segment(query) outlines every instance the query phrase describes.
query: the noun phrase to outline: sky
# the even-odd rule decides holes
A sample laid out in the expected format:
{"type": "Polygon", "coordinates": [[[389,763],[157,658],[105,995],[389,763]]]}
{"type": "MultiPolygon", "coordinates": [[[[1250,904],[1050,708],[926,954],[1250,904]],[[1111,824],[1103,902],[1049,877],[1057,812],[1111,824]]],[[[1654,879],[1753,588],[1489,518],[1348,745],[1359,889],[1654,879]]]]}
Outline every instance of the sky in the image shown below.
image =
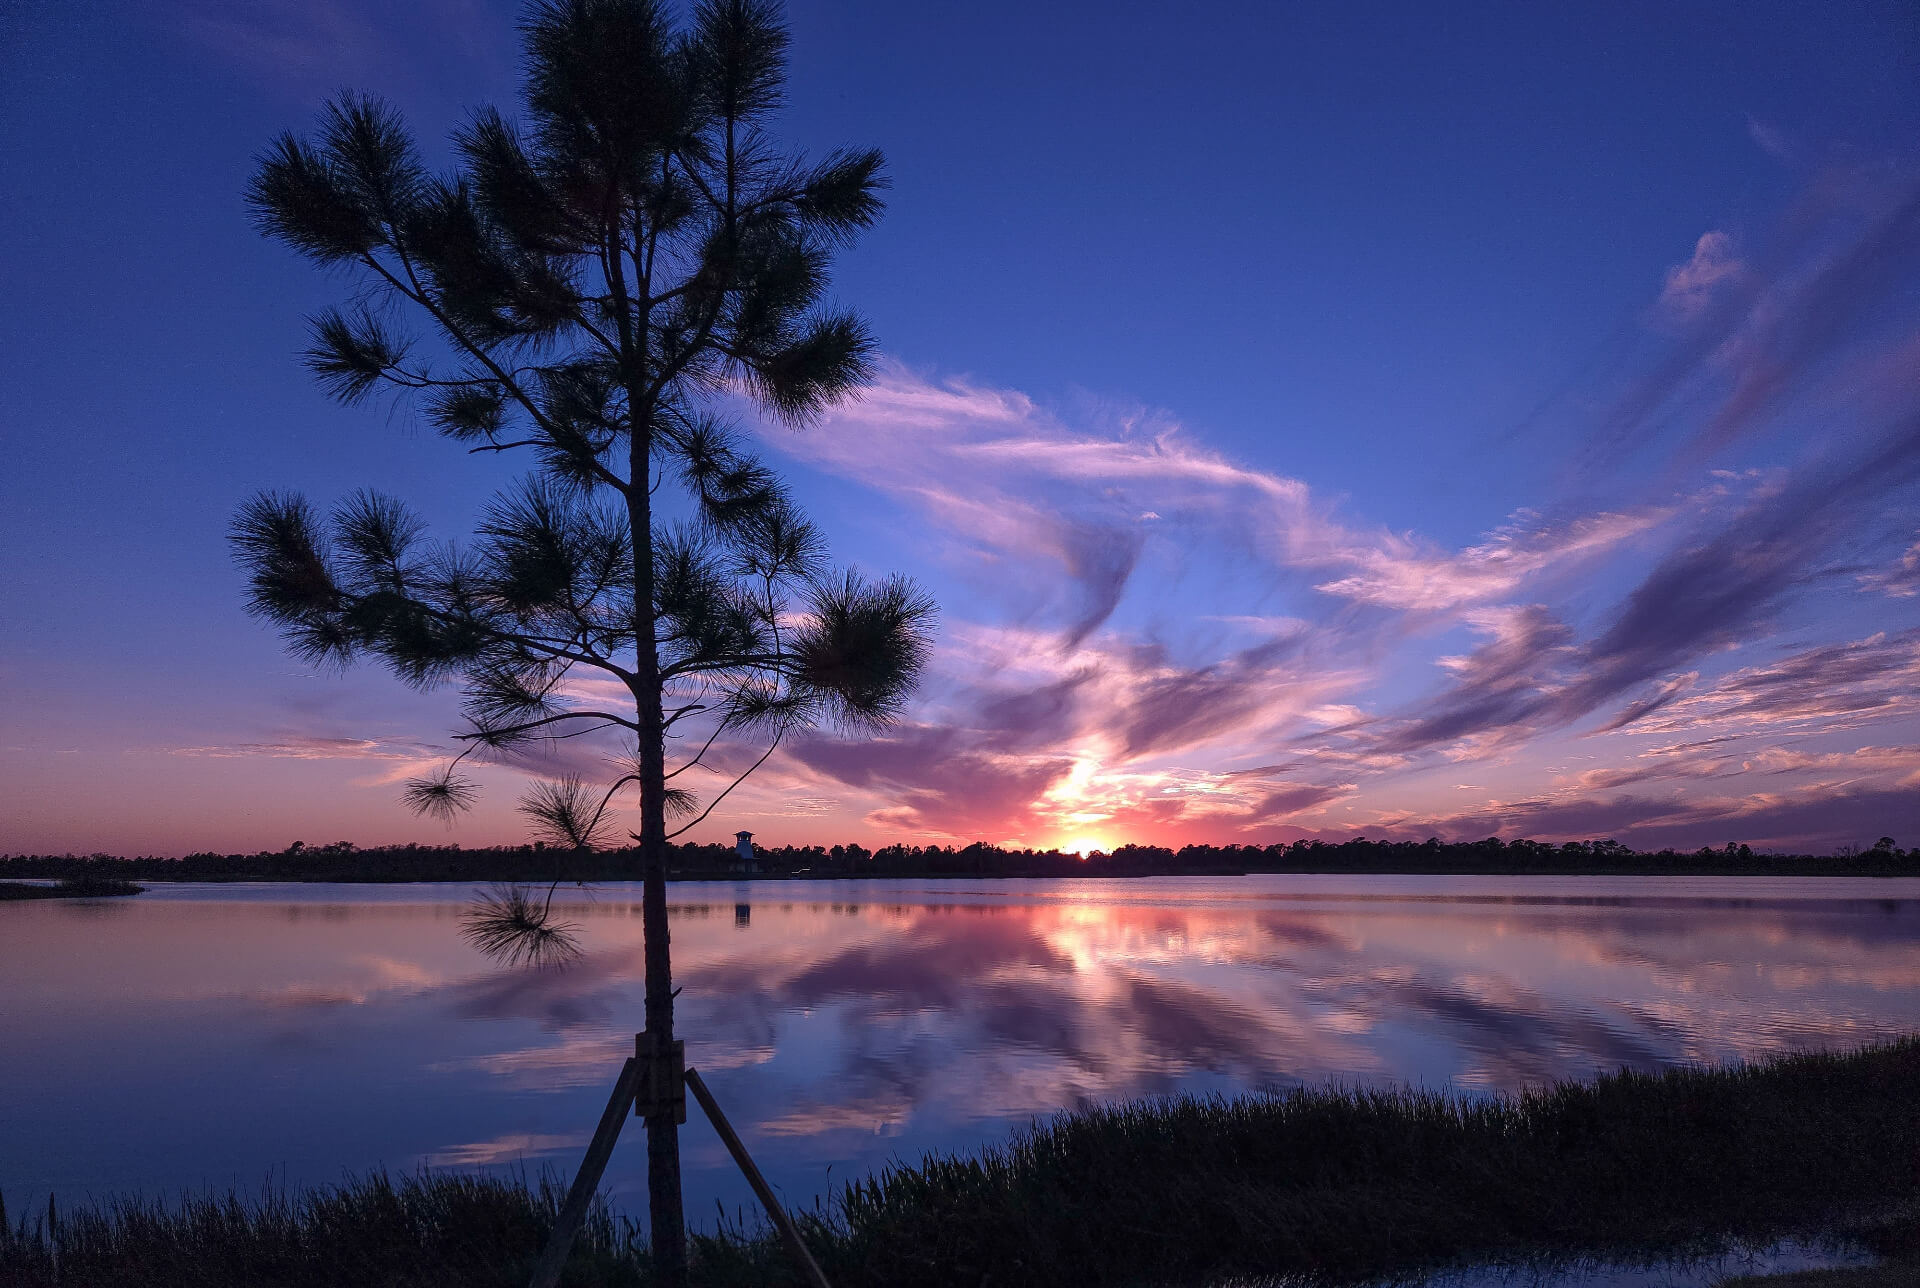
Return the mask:
{"type": "MultiPolygon", "coordinates": [[[[942,606],[928,680],[903,722],[878,739],[795,736],[692,837],[1057,846],[1484,835],[1802,850],[1920,839],[1920,16],[1909,4],[918,4],[795,2],[786,138],[804,149],[878,145],[892,175],[888,214],[840,263],[834,297],[864,312],[884,351],[873,386],[808,429],[753,428],[847,564],[914,576],[942,606]]],[[[406,114],[434,158],[472,107],[516,103],[515,5],[478,0],[13,4],[0,17],[0,342],[9,359],[0,423],[0,853],[239,851],[327,841],[498,844],[523,838],[516,793],[560,761],[486,767],[481,805],[450,831],[405,811],[400,782],[444,760],[458,694],[412,692],[376,668],[314,674],[246,613],[224,534],[237,505],[260,488],[298,488],[324,505],[365,484],[411,500],[441,535],[461,535],[520,465],[467,458],[401,404],[332,405],[299,366],[306,318],[348,290],[254,233],[240,195],[256,155],[343,88],[382,93],[406,114]]]]}

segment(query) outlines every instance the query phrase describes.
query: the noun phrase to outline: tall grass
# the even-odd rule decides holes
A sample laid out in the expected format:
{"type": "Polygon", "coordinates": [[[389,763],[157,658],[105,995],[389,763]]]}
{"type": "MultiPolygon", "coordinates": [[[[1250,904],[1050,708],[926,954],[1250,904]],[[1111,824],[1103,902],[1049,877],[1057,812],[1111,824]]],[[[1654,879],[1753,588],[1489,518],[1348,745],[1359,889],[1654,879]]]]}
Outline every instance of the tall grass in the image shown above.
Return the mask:
{"type": "MultiPolygon", "coordinates": [[[[10,1288],[45,1285],[355,1285],[442,1288],[523,1285],[564,1195],[555,1185],[481,1176],[438,1173],[394,1179],[384,1174],[291,1195],[271,1190],[250,1201],[236,1196],[187,1198],[177,1203],[124,1199],[65,1212],[36,1212],[0,1222],[0,1284],[10,1288]]],[[[643,1242],[633,1224],[599,1204],[592,1210],[573,1251],[567,1283],[612,1287],[647,1283],[643,1242]]]]}
{"type": "MultiPolygon", "coordinates": [[[[1452,1262],[1593,1254],[1648,1255],[1721,1237],[1764,1239],[1823,1231],[1866,1210],[1920,1197],[1920,1038],[1849,1053],[1796,1056],[1728,1069],[1618,1075],[1511,1097],[1470,1098],[1415,1091],[1308,1090],[1241,1098],[1155,1100],[1066,1114],[974,1156],[936,1156],[859,1182],[801,1222],[837,1288],[915,1284],[961,1287],[1202,1284],[1233,1276],[1310,1274],[1337,1282],[1452,1262]]],[[[522,1282],[558,1204],[552,1187],[439,1175],[394,1182],[383,1177],[290,1199],[208,1200],[171,1207],[127,1202],[77,1213],[52,1229],[43,1217],[18,1220],[0,1247],[0,1285],[504,1285],[522,1282]]],[[[774,1241],[756,1230],[725,1230],[695,1240],[695,1281],[706,1286],[797,1283],[774,1241]]],[[[632,1226],[600,1207],[565,1280],[582,1286],[647,1283],[645,1249],[632,1226]]]]}
{"type": "Polygon", "coordinates": [[[1920,1039],[1847,1054],[1797,1056],[1734,1069],[1625,1073],[1512,1097],[1468,1100],[1429,1092],[1312,1090],[1231,1100],[1185,1099],[1114,1106],[1062,1117],[980,1157],[935,1159],[857,1184],[842,1200],[844,1267],[860,1266],[859,1282],[1030,1283],[1057,1286],[1144,1282],[1194,1282],[1229,1273],[1314,1272],[1349,1279],[1450,1260],[1673,1246],[1715,1235],[1766,1237],[1825,1225],[1855,1208],[1920,1192],[1920,1039]]]}

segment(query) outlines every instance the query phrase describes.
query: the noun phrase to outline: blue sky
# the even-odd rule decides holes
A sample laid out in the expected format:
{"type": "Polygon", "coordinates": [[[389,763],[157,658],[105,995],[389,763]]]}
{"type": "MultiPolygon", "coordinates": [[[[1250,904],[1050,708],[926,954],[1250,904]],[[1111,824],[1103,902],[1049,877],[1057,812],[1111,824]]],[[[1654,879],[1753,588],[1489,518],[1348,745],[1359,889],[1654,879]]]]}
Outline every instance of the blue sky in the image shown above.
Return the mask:
{"type": "MultiPolygon", "coordinates": [[[[1913,472],[1920,457],[1920,224],[1920,18],[1905,4],[946,6],[797,3],[787,136],[804,147],[878,144],[891,161],[890,213],[843,261],[836,294],[866,313],[888,357],[878,393],[805,434],[766,433],[845,560],[920,577],[943,603],[942,658],[921,706],[888,742],[864,749],[817,740],[780,755],[713,833],[749,826],[768,839],[1257,840],[1306,834],[1611,835],[1642,843],[1866,844],[1883,831],[1920,833],[1920,600],[1913,472]]],[[[397,407],[335,408],[302,373],[303,319],[344,290],[252,232],[239,197],[255,153],[342,87],[382,92],[431,145],[481,102],[514,102],[514,6],[473,2],[58,6],[26,0],[0,39],[0,221],[11,375],[0,486],[1,763],[18,791],[0,817],[0,850],[274,848],[294,839],[447,839],[400,809],[393,781],[443,745],[453,698],[410,694],[378,672],[308,676],[245,614],[222,534],[235,505],[258,487],[298,487],[323,500],[368,483],[414,499],[442,533],[459,533],[512,466],[466,460],[397,407]]],[[[497,769],[488,803],[453,839],[513,840],[513,772],[497,769]]]]}

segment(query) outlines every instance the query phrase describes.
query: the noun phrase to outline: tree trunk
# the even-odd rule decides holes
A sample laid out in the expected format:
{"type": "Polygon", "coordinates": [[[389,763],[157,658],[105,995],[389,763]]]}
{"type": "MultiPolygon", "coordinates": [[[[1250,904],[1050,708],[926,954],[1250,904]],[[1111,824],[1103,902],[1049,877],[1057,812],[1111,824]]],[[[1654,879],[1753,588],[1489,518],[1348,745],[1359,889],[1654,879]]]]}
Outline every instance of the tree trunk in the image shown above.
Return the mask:
{"type": "MultiPolygon", "coordinates": [[[[651,290],[636,249],[623,241],[624,212],[607,228],[603,262],[616,303],[621,377],[626,390],[629,426],[626,500],[632,544],[634,603],[635,669],[629,686],[636,704],[642,818],[640,839],[643,867],[643,948],[645,968],[645,1023],[654,1051],[669,1051],[674,1040],[672,975],[666,897],[665,771],[663,690],[657,643],[651,521],[651,452],[654,406],[643,393],[649,374],[651,290]],[[632,261],[640,313],[632,315],[622,260],[632,261]]],[[[654,1283],[663,1288],[685,1288],[687,1278],[686,1241],[676,1115],[671,1111],[647,1117],[649,1217],[654,1283]]]]}
{"type": "MultiPolygon", "coordinates": [[[[649,508],[644,484],[630,494],[630,515],[634,522],[637,616],[643,625],[637,641],[636,697],[641,727],[638,750],[641,774],[643,889],[643,930],[645,977],[645,1029],[652,1035],[653,1051],[668,1050],[674,1040],[673,991],[666,889],[665,787],[662,702],[658,658],[653,642],[652,575],[649,508]]],[[[647,1118],[649,1211],[655,1282],[663,1288],[684,1288],[686,1281],[685,1232],[677,1126],[672,1110],[647,1118]]]]}
{"type": "MultiPolygon", "coordinates": [[[[647,1118],[648,1184],[654,1281],[664,1288],[682,1288],[686,1281],[685,1234],[677,1124],[673,1111],[647,1118]]],[[[642,835],[651,832],[642,845],[644,863],[643,924],[646,999],[645,1004],[646,1028],[654,1037],[654,1050],[669,1050],[673,1039],[673,1005],[668,922],[666,910],[664,830],[650,827],[652,811],[648,809],[642,835]]]]}
{"type": "MultiPolygon", "coordinates": [[[[649,465],[650,416],[635,414],[632,426],[628,509],[632,532],[635,588],[636,666],[632,688],[637,705],[642,822],[640,838],[643,864],[643,934],[645,973],[645,1025],[656,1051],[670,1050],[674,1038],[672,977],[666,895],[665,774],[663,694],[655,632],[649,465]]],[[[664,1288],[684,1288],[687,1281],[685,1228],[676,1117],[670,1110],[646,1119],[648,1146],[648,1189],[654,1283],[664,1288]]]]}

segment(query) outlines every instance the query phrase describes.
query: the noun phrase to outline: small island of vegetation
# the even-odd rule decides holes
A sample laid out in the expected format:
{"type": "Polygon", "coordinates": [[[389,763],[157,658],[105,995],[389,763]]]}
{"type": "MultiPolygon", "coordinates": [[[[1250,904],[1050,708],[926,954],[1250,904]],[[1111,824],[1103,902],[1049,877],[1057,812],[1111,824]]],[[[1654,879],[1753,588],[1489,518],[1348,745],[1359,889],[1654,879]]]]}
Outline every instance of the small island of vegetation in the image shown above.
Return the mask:
{"type": "Polygon", "coordinates": [[[64,875],[52,883],[18,880],[0,881],[0,901],[116,897],[144,893],[147,888],[129,880],[83,872],[76,875],[64,875]]]}

